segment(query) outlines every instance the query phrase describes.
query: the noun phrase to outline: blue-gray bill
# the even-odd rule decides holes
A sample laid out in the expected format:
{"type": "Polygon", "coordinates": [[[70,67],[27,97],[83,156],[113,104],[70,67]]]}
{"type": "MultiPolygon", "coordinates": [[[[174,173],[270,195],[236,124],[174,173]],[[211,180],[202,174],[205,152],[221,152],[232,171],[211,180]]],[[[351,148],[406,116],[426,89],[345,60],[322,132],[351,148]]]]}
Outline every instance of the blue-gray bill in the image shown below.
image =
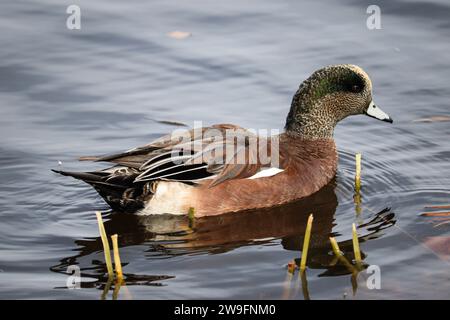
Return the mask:
{"type": "Polygon", "coordinates": [[[387,122],[392,123],[393,123],[393,119],[386,113],[383,111],[377,106],[372,101],[366,111],[366,115],[367,115],[376,119],[387,122]]]}

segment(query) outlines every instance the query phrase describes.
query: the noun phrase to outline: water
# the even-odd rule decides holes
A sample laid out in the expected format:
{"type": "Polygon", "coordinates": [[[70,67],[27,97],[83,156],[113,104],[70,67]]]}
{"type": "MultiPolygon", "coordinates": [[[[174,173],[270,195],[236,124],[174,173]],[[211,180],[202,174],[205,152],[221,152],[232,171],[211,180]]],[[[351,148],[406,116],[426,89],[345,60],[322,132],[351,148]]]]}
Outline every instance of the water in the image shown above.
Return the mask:
{"type": "MultiPolygon", "coordinates": [[[[120,250],[128,285],[119,291],[118,299],[213,298],[306,298],[296,274],[290,281],[285,268],[290,260],[299,258],[307,216],[311,212],[316,213],[307,273],[308,293],[311,299],[343,299],[450,298],[448,248],[449,224],[436,225],[444,220],[420,215],[426,205],[450,204],[450,126],[448,122],[415,122],[424,117],[449,115],[450,37],[450,5],[444,0],[426,2],[378,1],[382,11],[382,30],[366,29],[366,9],[371,1],[302,1],[259,1],[214,3],[206,1],[156,1],[146,4],[139,2],[77,1],[82,11],[82,30],[72,31],[65,28],[67,2],[45,1],[10,1],[1,5],[0,64],[0,180],[0,298],[101,299],[105,283],[105,270],[94,210],[104,210],[107,233],[119,233],[120,250]],[[194,120],[202,120],[204,125],[225,122],[252,128],[282,128],[292,96],[301,81],[320,66],[338,63],[360,64],[372,77],[375,102],[395,119],[393,126],[363,116],[349,118],[338,126],[335,136],[340,152],[340,167],[335,183],[312,197],[282,208],[197,221],[193,232],[184,218],[143,218],[111,212],[94,190],[78,181],[53,174],[50,170],[60,165],[67,170],[84,170],[102,166],[76,162],[77,156],[114,152],[141,145],[177,127],[157,120],[180,121],[192,125],[194,120]],[[328,236],[335,235],[348,259],[352,259],[351,223],[366,224],[386,207],[392,208],[371,225],[360,228],[365,266],[378,265],[381,271],[381,290],[368,290],[365,280],[371,275],[362,270],[357,280],[357,292],[353,295],[351,274],[330,255],[328,236]],[[353,198],[354,152],[363,153],[363,184],[361,209],[358,215],[353,198]],[[79,265],[83,274],[82,290],[65,290],[68,265],[79,265]],[[170,39],[166,33],[177,30],[189,32],[193,35],[183,40],[170,39]],[[443,240],[441,247],[430,243],[443,240]]],[[[112,289],[105,298],[112,299],[112,289]]]]}

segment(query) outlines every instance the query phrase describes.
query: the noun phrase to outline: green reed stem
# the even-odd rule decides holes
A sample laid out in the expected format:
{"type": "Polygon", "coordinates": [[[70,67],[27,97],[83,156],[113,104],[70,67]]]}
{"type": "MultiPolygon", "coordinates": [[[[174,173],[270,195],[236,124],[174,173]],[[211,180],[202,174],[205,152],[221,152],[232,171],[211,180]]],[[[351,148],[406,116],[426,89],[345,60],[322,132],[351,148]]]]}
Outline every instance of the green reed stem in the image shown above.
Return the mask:
{"type": "Polygon", "coordinates": [[[97,211],[96,214],[99,230],[103,246],[106,265],[109,278],[113,278],[114,276],[112,264],[111,259],[110,249],[108,240],[103,223],[101,212],[97,211]]]}
{"type": "Polygon", "coordinates": [[[309,245],[313,220],[313,214],[310,214],[308,219],[307,224],[306,230],[304,238],[302,253],[300,264],[300,270],[301,272],[305,271],[306,267],[306,263],[309,245]]]}

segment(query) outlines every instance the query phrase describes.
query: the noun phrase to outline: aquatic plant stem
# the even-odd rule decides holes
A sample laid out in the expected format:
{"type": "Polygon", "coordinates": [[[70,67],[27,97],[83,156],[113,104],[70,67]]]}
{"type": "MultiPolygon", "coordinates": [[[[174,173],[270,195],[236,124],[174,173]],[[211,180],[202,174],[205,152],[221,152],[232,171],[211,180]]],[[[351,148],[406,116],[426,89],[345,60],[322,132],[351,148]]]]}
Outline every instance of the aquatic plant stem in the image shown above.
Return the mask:
{"type": "Polygon", "coordinates": [[[286,276],[283,287],[283,292],[281,298],[281,299],[285,300],[290,298],[291,294],[292,281],[294,272],[295,272],[295,263],[294,261],[290,261],[288,264],[288,269],[286,273],[286,276]]]}
{"type": "Polygon", "coordinates": [[[330,237],[329,239],[334,253],[338,258],[340,262],[344,264],[351,273],[354,273],[358,271],[354,268],[354,267],[346,258],[340,250],[340,249],[334,237],[330,237]]]}
{"type": "Polygon", "coordinates": [[[112,278],[114,277],[108,277],[108,278],[107,282],[106,282],[103,290],[101,296],[101,300],[106,300],[107,296],[108,293],[112,285],[114,279],[112,278]]]}
{"type": "Polygon", "coordinates": [[[114,263],[116,274],[119,285],[122,283],[123,279],[123,275],[122,270],[121,261],[119,253],[118,240],[118,236],[119,235],[115,234],[111,236],[111,237],[113,245],[114,263]]]}
{"type": "Polygon", "coordinates": [[[296,273],[295,272],[296,266],[295,260],[292,260],[288,263],[287,268],[288,272],[292,274],[296,273]]]}
{"type": "Polygon", "coordinates": [[[309,292],[307,279],[306,274],[306,272],[300,272],[300,278],[304,300],[310,300],[310,296],[309,292]]]}
{"type": "Polygon", "coordinates": [[[346,258],[340,250],[340,249],[335,239],[336,238],[330,237],[329,239],[334,253],[341,263],[345,265],[345,266],[351,273],[352,274],[351,279],[353,295],[355,295],[357,290],[357,281],[358,271],[346,258]]]}
{"type": "Polygon", "coordinates": [[[119,292],[121,288],[122,282],[123,281],[117,281],[116,280],[115,285],[113,292],[112,297],[113,300],[117,300],[118,298],[119,292]]]}
{"type": "Polygon", "coordinates": [[[360,192],[361,188],[361,153],[356,153],[355,158],[356,163],[355,178],[354,197],[355,208],[356,214],[358,217],[361,213],[361,196],[360,192]]]}
{"type": "Polygon", "coordinates": [[[101,212],[97,211],[96,214],[99,230],[103,246],[106,265],[109,278],[113,278],[114,276],[112,264],[111,259],[110,249],[108,240],[103,223],[101,212]]]}
{"type": "Polygon", "coordinates": [[[334,254],[338,257],[342,256],[342,252],[341,252],[337,243],[334,237],[330,237],[329,239],[333,250],[334,254]]]}
{"type": "Polygon", "coordinates": [[[313,214],[310,214],[307,223],[304,239],[302,253],[300,264],[300,272],[304,272],[306,268],[306,263],[309,245],[313,220],[313,214]]]}
{"type": "Polygon", "coordinates": [[[357,231],[356,230],[356,226],[354,222],[352,225],[352,235],[353,235],[352,239],[354,251],[355,261],[359,267],[361,264],[361,256],[359,244],[357,231]]]}
{"type": "Polygon", "coordinates": [[[191,228],[191,229],[195,227],[195,208],[191,207],[190,206],[188,213],[189,224],[189,228],[191,228]]]}
{"type": "Polygon", "coordinates": [[[355,157],[356,163],[355,183],[355,190],[358,194],[360,192],[361,186],[361,153],[356,153],[355,157]]]}

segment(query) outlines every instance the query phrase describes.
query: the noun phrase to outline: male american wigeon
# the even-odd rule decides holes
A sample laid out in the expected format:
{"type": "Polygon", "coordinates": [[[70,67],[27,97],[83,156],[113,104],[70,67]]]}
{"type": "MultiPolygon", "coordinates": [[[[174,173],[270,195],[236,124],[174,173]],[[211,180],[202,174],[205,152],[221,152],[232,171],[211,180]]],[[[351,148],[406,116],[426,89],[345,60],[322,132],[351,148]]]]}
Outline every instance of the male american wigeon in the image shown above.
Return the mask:
{"type": "Polygon", "coordinates": [[[283,133],[269,137],[257,136],[253,132],[234,125],[222,124],[167,135],[146,145],[113,155],[80,158],[80,160],[103,161],[114,163],[112,167],[100,171],[86,172],[56,172],[80,179],[92,185],[113,209],[141,214],[187,214],[190,207],[195,208],[195,216],[207,216],[280,205],[311,195],[329,183],[336,174],[338,157],[333,135],[336,124],[347,116],[361,114],[392,123],[392,119],[373,103],[372,96],[372,84],[367,74],[360,67],[353,65],[333,65],[318,70],[302,83],[293,98],[283,133]]]}

